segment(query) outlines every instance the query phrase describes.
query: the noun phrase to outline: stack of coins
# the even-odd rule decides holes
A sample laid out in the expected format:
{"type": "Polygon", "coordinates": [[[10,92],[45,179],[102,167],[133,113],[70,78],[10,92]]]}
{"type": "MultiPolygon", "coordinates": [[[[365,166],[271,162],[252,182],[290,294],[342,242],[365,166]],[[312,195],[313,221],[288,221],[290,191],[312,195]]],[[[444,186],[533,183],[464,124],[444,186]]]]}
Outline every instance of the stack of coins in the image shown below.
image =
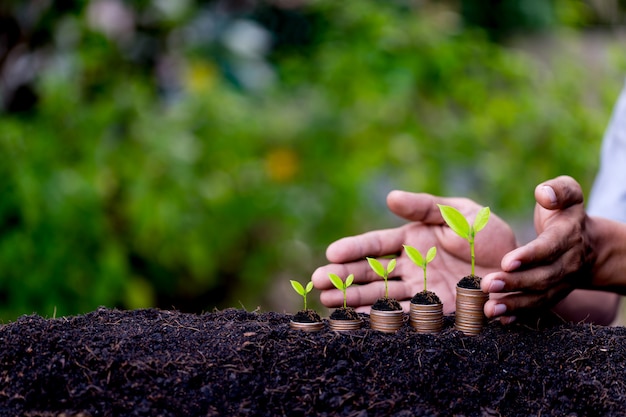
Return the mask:
{"type": "Polygon", "coordinates": [[[402,327],[404,318],[403,311],[401,310],[386,311],[382,310],[371,309],[370,314],[370,326],[372,329],[387,333],[393,333],[402,327]]]}
{"type": "Polygon", "coordinates": [[[322,322],[300,322],[290,321],[290,328],[296,330],[300,330],[308,332],[315,332],[319,331],[324,327],[324,323],[322,322]]]}
{"type": "Polygon", "coordinates": [[[474,289],[462,288],[457,286],[456,305],[455,327],[466,335],[476,335],[480,333],[484,325],[485,319],[483,308],[485,303],[490,296],[479,289],[474,289]]]}
{"type": "Polygon", "coordinates": [[[418,333],[435,334],[441,332],[443,325],[443,304],[440,303],[436,304],[418,304],[410,303],[410,324],[418,333]]]}
{"type": "Polygon", "coordinates": [[[345,320],[329,319],[329,323],[330,329],[338,332],[356,330],[361,328],[363,323],[361,319],[355,320],[345,320]]]}

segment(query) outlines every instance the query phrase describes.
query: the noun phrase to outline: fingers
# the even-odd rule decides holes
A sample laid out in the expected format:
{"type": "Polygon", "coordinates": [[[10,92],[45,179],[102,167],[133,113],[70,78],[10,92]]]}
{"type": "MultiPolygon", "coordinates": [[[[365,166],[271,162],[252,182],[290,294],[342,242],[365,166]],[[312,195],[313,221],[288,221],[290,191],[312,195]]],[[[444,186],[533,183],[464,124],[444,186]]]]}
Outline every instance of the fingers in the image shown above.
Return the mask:
{"type": "Polygon", "coordinates": [[[546,291],[532,293],[522,292],[507,294],[500,296],[496,299],[491,299],[486,302],[484,308],[484,313],[488,318],[501,317],[507,318],[504,322],[510,321],[511,318],[528,311],[538,309],[551,307],[566,296],[572,290],[567,284],[563,283],[553,287],[546,291]]]}
{"type": "Polygon", "coordinates": [[[535,190],[535,200],[543,207],[550,210],[561,209],[565,209],[574,205],[583,203],[584,198],[582,190],[579,184],[572,178],[568,176],[560,176],[538,185],[535,190]]]}
{"type": "MultiPolygon", "coordinates": [[[[563,260],[561,259],[552,264],[537,266],[531,269],[514,272],[504,272],[500,271],[491,273],[484,276],[481,281],[481,288],[484,292],[493,293],[504,293],[520,291],[535,292],[545,292],[550,290],[561,282],[563,282],[564,273],[563,264],[563,260]]],[[[576,269],[576,261],[571,261],[572,268],[576,269]]],[[[570,286],[573,282],[565,282],[570,286]]]]}
{"type": "Polygon", "coordinates": [[[424,193],[416,193],[394,190],[389,193],[387,197],[387,204],[390,210],[395,214],[409,221],[416,221],[435,225],[444,223],[437,204],[451,205],[458,209],[462,214],[467,215],[478,211],[482,207],[470,200],[465,198],[445,197],[439,197],[424,193]]]}
{"type": "MultiPolygon", "coordinates": [[[[350,274],[354,274],[354,284],[362,284],[382,280],[369,266],[366,260],[341,264],[330,264],[317,268],[312,275],[312,280],[315,288],[323,290],[335,288],[329,279],[329,273],[334,273],[344,280],[350,274]]],[[[391,278],[401,275],[402,266],[398,265],[392,274],[391,278]]],[[[385,268],[390,259],[379,259],[385,268]]]]}
{"type": "Polygon", "coordinates": [[[368,232],[360,235],[343,238],[332,243],[326,250],[326,256],[329,261],[335,263],[342,263],[359,260],[369,256],[375,257],[388,255],[400,252],[405,238],[405,229],[401,227],[400,228],[388,229],[368,232]]]}

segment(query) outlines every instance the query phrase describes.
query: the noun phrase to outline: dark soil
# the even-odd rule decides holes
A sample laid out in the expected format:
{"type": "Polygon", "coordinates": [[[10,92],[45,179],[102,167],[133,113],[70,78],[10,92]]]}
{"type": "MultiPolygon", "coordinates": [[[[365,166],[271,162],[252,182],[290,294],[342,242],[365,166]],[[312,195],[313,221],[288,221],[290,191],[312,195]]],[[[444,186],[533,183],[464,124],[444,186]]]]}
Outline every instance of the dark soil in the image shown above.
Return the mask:
{"type": "Polygon", "coordinates": [[[411,299],[411,303],[416,304],[424,305],[441,304],[441,300],[434,292],[428,291],[422,291],[415,294],[411,299]]]}
{"type": "Polygon", "coordinates": [[[457,284],[458,287],[470,289],[480,289],[481,277],[474,275],[470,275],[463,277],[457,284]]]}
{"type": "Polygon", "coordinates": [[[395,334],[372,331],[366,314],[363,329],[345,333],[330,332],[327,325],[321,332],[308,333],[288,328],[292,315],[229,310],[198,315],[156,310],[117,311],[103,308],[89,314],[67,318],[45,319],[38,316],[25,316],[0,328],[0,416],[400,416],[626,416],[626,327],[600,327],[587,324],[545,323],[501,325],[497,321],[489,323],[480,335],[471,337],[454,330],[452,316],[446,316],[443,332],[437,336],[416,334],[407,323],[395,334]]]}
{"type": "Polygon", "coordinates": [[[292,320],[296,322],[305,323],[312,323],[321,322],[322,320],[318,313],[316,311],[309,309],[305,310],[300,310],[293,316],[292,320]]]}
{"type": "Polygon", "coordinates": [[[354,308],[348,307],[344,308],[342,307],[334,310],[329,318],[335,320],[358,320],[360,317],[354,308]]]}
{"type": "Polygon", "coordinates": [[[389,311],[402,310],[402,307],[398,301],[394,299],[390,298],[378,298],[372,306],[373,309],[384,311],[389,311]]]}

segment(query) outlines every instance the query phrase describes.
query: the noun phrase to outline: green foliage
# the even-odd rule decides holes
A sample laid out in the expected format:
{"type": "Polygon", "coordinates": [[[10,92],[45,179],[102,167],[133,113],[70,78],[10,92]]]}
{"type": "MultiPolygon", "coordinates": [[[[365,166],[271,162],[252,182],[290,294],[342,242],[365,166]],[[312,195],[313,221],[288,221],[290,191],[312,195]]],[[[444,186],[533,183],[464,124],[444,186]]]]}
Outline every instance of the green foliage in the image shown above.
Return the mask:
{"type": "Polygon", "coordinates": [[[374,258],[366,257],[367,260],[372,270],[378,275],[384,279],[385,287],[385,293],[384,298],[388,298],[388,282],[389,274],[395,269],[396,265],[396,259],[391,259],[388,263],[386,269],[381,262],[374,258]]]}
{"type": "Polygon", "coordinates": [[[423,269],[424,277],[424,292],[428,291],[427,290],[427,274],[426,272],[428,263],[432,262],[435,257],[437,252],[436,247],[431,247],[428,251],[425,257],[421,254],[419,250],[409,245],[403,245],[405,251],[410,259],[418,266],[423,269]]]}
{"type": "Polygon", "coordinates": [[[477,214],[472,225],[470,225],[463,215],[455,208],[450,206],[438,204],[442,216],[444,220],[455,233],[469,242],[471,257],[471,275],[474,275],[475,269],[475,236],[477,232],[481,230],[487,225],[490,215],[490,207],[482,207],[477,214]]]}
{"type": "Polygon", "coordinates": [[[351,274],[346,278],[345,282],[337,275],[329,272],[329,278],[333,285],[338,289],[342,291],[344,300],[343,303],[343,307],[346,308],[347,306],[347,288],[352,285],[354,280],[354,276],[355,275],[351,274]]]}
{"type": "MultiPolygon", "coordinates": [[[[587,192],[596,172],[599,143],[621,84],[626,61],[617,61],[612,71],[586,70],[577,56],[567,55],[568,47],[549,52],[549,63],[515,46],[492,42],[480,25],[470,27],[448,18],[457,14],[398,1],[363,0],[351,3],[323,0],[279,11],[279,3],[253,2],[255,9],[220,13],[200,2],[122,2],[136,24],[118,37],[90,23],[88,7],[98,2],[76,2],[58,9],[52,1],[30,9],[13,0],[2,10],[24,23],[20,35],[6,39],[31,40],[29,45],[8,46],[11,58],[0,64],[39,62],[28,85],[38,98],[32,107],[16,105],[20,89],[2,88],[5,110],[0,116],[0,308],[0,318],[7,320],[30,313],[67,315],[92,310],[101,305],[126,308],[155,306],[193,311],[244,304],[274,308],[266,291],[279,276],[303,276],[324,262],[324,247],[337,238],[387,226],[395,220],[384,205],[385,194],[392,189],[463,195],[487,203],[504,218],[530,217],[534,202],[532,190],[537,183],[560,174],[573,175],[587,192]],[[258,44],[265,34],[274,43],[258,44]],[[240,39],[255,39],[242,46],[240,39]]],[[[554,10],[558,19],[569,0],[558,0],[554,10]]],[[[584,25],[584,13],[569,14],[568,20],[584,25]]],[[[4,77],[16,73],[16,68],[3,68],[4,77]]]]}
{"type": "Polygon", "coordinates": [[[307,287],[302,286],[302,284],[297,281],[293,280],[289,280],[293,288],[297,293],[303,297],[304,304],[303,309],[307,311],[307,294],[311,292],[313,288],[313,284],[312,281],[309,281],[306,286],[307,287]]]}

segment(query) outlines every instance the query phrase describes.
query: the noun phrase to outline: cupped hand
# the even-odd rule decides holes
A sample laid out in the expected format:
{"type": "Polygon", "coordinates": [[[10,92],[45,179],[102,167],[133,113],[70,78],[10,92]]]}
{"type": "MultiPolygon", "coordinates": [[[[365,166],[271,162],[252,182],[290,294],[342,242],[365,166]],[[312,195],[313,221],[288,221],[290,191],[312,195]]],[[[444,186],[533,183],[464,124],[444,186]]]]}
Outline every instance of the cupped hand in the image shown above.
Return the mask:
{"type": "MultiPolygon", "coordinates": [[[[320,267],[313,273],[312,280],[316,288],[322,291],[320,297],[321,302],[328,307],[339,307],[343,301],[343,294],[333,287],[328,277],[328,273],[334,273],[345,279],[350,273],[355,275],[355,284],[347,290],[347,303],[358,311],[367,312],[375,301],[384,295],[384,282],[369,266],[366,257],[377,257],[385,266],[389,259],[384,257],[394,256],[398,260],[389,282],[389,296],[400,301],[407,312],[410,298],[416,293],[423,290],[423,270],[413,263],[403,250],[403,245],[411,245],[424,254],[433,246],[437,247],[437,255],[427,268],[428,290],[436,293],[442,300],[446,314],[455,310],[455,283],[471,272],[469,243],[457,235],[443,222],[437,203],[456,207],[471,223],[481,206],[469,199],[437,197],[429,194],[392,191],[387,198],[388,207],[393,213],[411,222],[397,228],[367,232],[360,235],[343,238],[333,243],[327,248],[326,255],[330,264],[320,267]]],[[[482,275],[498,270],[503,256],[516,247],[515,237],[510,227],[498,217],[492,214],[489,223],[476,237],[476,275],[482,275]]]]}
{"type": "Polygon", "coordinates": [[[593,249],[586,230],[589,219],[585,212],[583,204],[583,194],[580,186],[572,177],[561,176],[538,185],[535,190],[536,203],[534,220],[538,237],[529,243],[514,250],[503,257],[500,271],[486,275],[481,282],[482,291],[498,294],[507,294],[486,302],[484,310],[487,317],[501,316],[503,322],[511,321],[518,314],[528,310],[552,307],[576,288],[585,288],[589,286],[593,261],[593,249]]]}

